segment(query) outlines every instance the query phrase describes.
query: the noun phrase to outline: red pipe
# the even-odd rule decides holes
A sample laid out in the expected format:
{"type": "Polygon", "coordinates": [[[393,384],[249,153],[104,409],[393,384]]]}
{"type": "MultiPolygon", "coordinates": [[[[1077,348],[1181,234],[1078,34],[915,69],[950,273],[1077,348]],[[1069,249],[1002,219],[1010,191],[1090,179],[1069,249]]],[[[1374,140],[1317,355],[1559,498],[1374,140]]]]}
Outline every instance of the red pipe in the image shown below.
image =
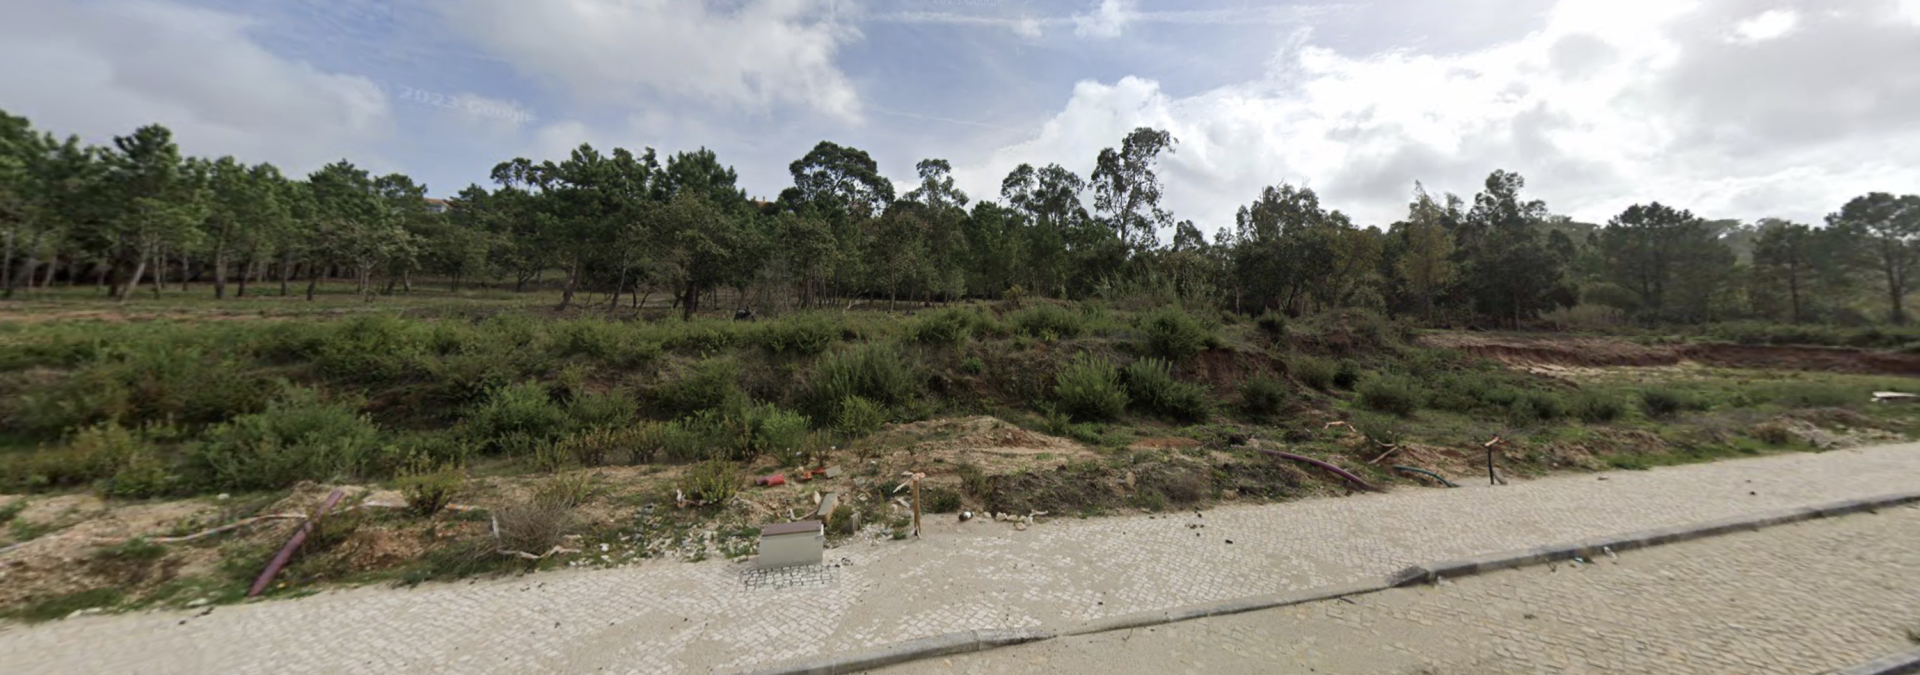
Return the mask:
{"type": "Polygon", "coordinates": [[[306,541],[319,519],[323,516],[344,497],[343,491],[335,489],[312,517],[307,520],[270,562],[250,588],[246,596],[254,597],[263,592],[281,570],[289,561],[294,552],[306,541]]]}
{"type": "Polygon", "coordinates": [[[1351,473],[1329,463],[1300,455],[1261,448],[1254,448],[1258,451],[1286,459],[1313,465],[1328,471],[1363,489],[1371,491],[1380,491],[1378,487],[1373,486],[1351,473]]]}

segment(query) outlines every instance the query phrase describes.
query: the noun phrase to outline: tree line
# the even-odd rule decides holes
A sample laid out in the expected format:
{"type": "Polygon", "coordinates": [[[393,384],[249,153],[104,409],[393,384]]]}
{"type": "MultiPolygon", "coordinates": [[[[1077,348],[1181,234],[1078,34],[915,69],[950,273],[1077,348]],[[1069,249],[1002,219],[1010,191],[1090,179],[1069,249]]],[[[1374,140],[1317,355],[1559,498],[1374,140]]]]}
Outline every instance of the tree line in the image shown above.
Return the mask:
{"type": "Polygon", "coordinates": [[[49,286],[91,284],[123,302],[148,286],[210,284],[215,297],[294,293],[298,281],[310,300],[322,279],[349,279],[364,296],[410,291],[417,276],[443,280],[452,287],[558,285],[562,306],[638,306],[660,292],[687,318],[731,288],[734,304],[791,309],[829,306],[858,299],[916,303],[1025,295],[1067,298],[1147,296],[1247,313],[1367,309],[1448,325],[1520,326],[1552,312],[1581,308],[1623,320],[1692,323],[1748,318],[1790,322],[1907,322],[1904,299],[1920,256],[1920,196],[1872,192],[1848,201],[1818,226],[1769,218],[1753,223],[1707,219],[1663,203],[1632,205],[1604,224],[1579,223],[1526,196],[1520,174],[1495,170],[1471,199],[1414,188],[1404,219],[1380,227],[1357,224],[1306,188],[1283,183],[1265,188],[1210,239],[1163,207],[1159,162],[1179,145],[1167,131],[1140,127],[1100,154],[1087,177],[1055,164],[1018,166],[1003,179],[997,199],[974,199],[957,188],[947,160],[921,160],[913,188],[900,195],[866,151],[823,141],[788,166],[793,182],[772,201],[749,200],[734,171],[707,148],[671,154],[580,146],[559,162],[515,158],[492,167],[490,186],[470,185],[435,210],[423,185],[402,174],[376,176],[343,159],[298,178],[272,165],[183,155],[165,126],[144,126],[102,148],[37,130],[26,119],[0,112],[0,274],[5,296],[49,286]]]}

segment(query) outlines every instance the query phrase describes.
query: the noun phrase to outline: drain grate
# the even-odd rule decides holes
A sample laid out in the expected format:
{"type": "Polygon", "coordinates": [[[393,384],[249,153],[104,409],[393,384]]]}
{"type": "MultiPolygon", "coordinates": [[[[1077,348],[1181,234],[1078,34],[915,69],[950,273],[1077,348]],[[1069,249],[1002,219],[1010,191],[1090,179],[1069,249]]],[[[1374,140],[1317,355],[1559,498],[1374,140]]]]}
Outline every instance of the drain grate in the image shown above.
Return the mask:
{"type": "Polygon", "coordinates": [[[821,565],[806,565],[764,569],[750,569],[740,573],[744,590],[776,590],[792,588],[829,586],[838,581],[839,564],[825,564],[821,565]]]}

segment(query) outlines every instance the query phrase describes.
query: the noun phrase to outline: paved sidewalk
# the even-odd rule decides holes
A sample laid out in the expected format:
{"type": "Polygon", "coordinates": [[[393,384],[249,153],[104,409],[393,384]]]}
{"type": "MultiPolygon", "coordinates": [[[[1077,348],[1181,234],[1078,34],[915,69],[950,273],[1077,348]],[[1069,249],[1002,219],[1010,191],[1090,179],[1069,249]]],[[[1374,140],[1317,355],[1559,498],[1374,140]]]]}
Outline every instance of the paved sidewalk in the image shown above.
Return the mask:
{"type": "Polygon", "coordinates": [[[557,572],[513,579],[426,585],[410,590],[371,586],[297,599],[218,608],[205,618],[179,612],[90,617],[38,626],[0,628],[0,669],[10,673],[595,672],[727,672],[963,630],[1064,627],[1075,622],[1205,602],[1348,583],[1390,573],[1413,564],[1914,489],[1920,485],[1920,445],[1902,445],[1597,475],[1569,475],[1494,488],[1438,489],[1402,488],[1391,493],[1149,516],[1046,521],[1025,532],[994,523],[939,523],[920,541],[851,546],[828,551],[845,564],[827,586],[746,591],[736,563],[658,563],[618,570],[557,572]]]}
{"type": "Polygon", "coordinates": [[[1187,673],[1315,673],[1329,675],[1460,675],[1598,673],[1629,675],[1816,675],[1913,648],[1908,632],[1920,627],[1920,507],[1910,506],[1634,551],[1581,566],[1532,567],[1461,579],[1445,585],[1395,589],[1353,598],[1152,627],[1073,637],[980,653],[913,662],[882,671],[889,675],[1088,672],[1152,675],[1187,673]]]}

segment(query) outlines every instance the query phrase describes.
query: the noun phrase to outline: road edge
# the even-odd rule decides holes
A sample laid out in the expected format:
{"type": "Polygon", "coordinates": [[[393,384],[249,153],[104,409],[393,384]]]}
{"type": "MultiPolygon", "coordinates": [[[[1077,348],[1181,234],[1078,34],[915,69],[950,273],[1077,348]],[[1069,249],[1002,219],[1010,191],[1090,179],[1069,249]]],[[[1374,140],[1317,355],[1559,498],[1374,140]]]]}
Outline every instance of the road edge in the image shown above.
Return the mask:
{"type": "Polygon", "coordinates": [[[1865,663],[1831,672],[1830,675],[1912,675],[1920,673],[1920,649],[1914,649],[1888,655],[1865,663]]]}
{"type": "MultiPolygon", "coordinates": [[[[1424,583],[1579,558],[1590,560],[1596,555],[1657,546],[1920,503],[1920,491],[1851,499],[1610,536],[1414,566],[1376,580],[1295,592],[1255,596],[1119,616],[1080,623],[1056,632],[1040,630],[973,630],[919,639],[845,655],[827,657],[753,671],[745,675],[836,675],[957,653],[972,652],[1064,637],[1162,625],[1191,620],[1345,598],[1424,583]]],[[[1882,658],[1833,675],[1920,675],[1920,650],[1882,658]]]]}

